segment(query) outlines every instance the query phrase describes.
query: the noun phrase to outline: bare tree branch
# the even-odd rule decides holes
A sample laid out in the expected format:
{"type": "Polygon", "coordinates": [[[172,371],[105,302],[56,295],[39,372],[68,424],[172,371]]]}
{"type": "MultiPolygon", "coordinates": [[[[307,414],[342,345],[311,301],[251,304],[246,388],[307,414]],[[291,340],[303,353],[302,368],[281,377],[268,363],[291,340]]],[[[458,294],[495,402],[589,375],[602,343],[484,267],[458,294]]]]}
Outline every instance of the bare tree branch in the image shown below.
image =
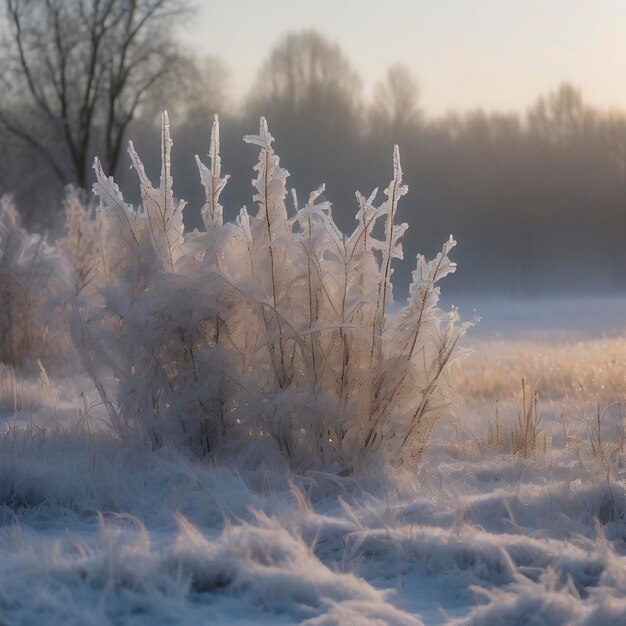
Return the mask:
{"type": "Polygon", "coordinates": [[[7,0],[3,0],[11,37],[5,41],[5,64],[11,77],[7,93],[0,95],[1,122],[8,131],[27,145],[43,152],[56,175],[66,183],[68,179],[82,187],[86,186],[93,154],[97,149],[113,174],[117,164],[128,125],[137,114],[148,92],[172,73],[178,56],[174,51],[172,28],[187,10],[187,0],[7,0]],[[25,114],[29,122],[21,121],[25,114]]]}
{"type": "Polygon", "coordinates": [[[18,125],[6,118],[0,110],[0,123],[14,135],[42,153],[45,157],[58,179],[64,184],[68,182],[67,176],[58,163],[59,162],[45,144],[39,141],[27,131],[18,125]]]}

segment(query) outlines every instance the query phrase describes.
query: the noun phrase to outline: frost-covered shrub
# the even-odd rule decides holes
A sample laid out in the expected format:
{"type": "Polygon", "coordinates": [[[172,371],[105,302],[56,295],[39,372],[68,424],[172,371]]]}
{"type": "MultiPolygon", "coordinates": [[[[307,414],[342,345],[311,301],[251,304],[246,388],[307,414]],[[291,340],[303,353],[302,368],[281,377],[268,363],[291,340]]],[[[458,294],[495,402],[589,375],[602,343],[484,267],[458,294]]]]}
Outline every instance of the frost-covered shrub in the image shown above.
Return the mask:
{"type": "Polygon", "coordinates": [[[184,235],[182,214],[185,203],[174,198],[172,187],[169,124],[165,115],[162,128],[162,167],[159,187],[153,187],[131,142],[129,152],[141,186],[142,205],[138,210],[127,204],[117,186],[96,161],[94,193],[101,199],[97,217],[102,249],[101,287],[93,295],[77,294],[74,335],[87,370],[95,382],[115,428],[126,437],[137,436],[158,446],[167,441],[200,454],[234,450],[267,456],[267,447],[280,452],[294,468],[315,467],[350,472],[377,453],[396,463],[419,460],[435,421],[448,401],[448,367],[466,326],[457,324],[457,312],[444,313],[438,308],[439,280],[456,269],[447,256],[455,243],[451,238],[432,262],[419,255],[406,306],[392,309],[392,261],[402,258],[401,238],[407,226],[395,223],[399,200],[405,193],[398,149],[394,150],[393,177],[378,204],[376,189],[368,198],[357,193],[356,229],[346,236],[334,224],[330,203],[321,199],[323,187],[312,193],[303,207],[294,196],[295,212],[289,217],[286,205],[288,172],[281,167],[264,118],[259,133],[244,140],[259,149],[252,214],[243,207],[234,223],[224,223],[220,195],[228,179],[221,174],[218,121],[213,124],[209,167],[196,158],[207,197],[202,212],[205,230],[184,235]]]}
{"type": "Polygon", "coordinates": [[[59,356],[62,339],[63,316],[57,297],[65,291],[66,266],[62,255],[53,246],[49,245],[45,236],[28,233],[21,225],[11,197],[5,196],[0,199],[0,362],[12,365],[22,365],[40,359],[53,359],[59,356]]]}
{"type": "Polygon", "coordinates": [[[69,269],[69,286],[76,296],[87,291],[93,292],[101,284],[103,261],[98,222],[94,217],[93,207],[90,207],[85,197],[86,193],[73,187],[68,187],[64,203],[66,235],[57,241],[57,247],[64,253],[69,269]]]}

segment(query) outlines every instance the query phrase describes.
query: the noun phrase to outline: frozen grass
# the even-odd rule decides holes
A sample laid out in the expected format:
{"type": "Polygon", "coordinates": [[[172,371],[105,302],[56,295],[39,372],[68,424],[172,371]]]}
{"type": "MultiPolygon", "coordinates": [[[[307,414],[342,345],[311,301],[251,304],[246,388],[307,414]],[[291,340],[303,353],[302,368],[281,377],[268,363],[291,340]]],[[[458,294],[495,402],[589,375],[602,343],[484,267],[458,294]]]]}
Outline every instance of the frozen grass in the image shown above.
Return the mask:
{"type": "MultiPolygon", "coordinates": [[[[615,408],[599,414],[594,409],[572,411],[576,397],[539,402],[541,432],[550,433],[552,445],[531,458],[494,448],[478,449],[469,429],[480,435],[479,425],[469,412],[439,424],[417,474],[375,471],[356,479],[311,471],[303,474],[249,471],[230,465],[202,462],[166,446],[155,452],[118,440],[106,425],[104,409],[80,398],[81,382],[48,383],[42,376],[5,385],[7,403],[17,383],[28,418],[11,419],[0,442],[0,614],[7,623],[92,624],[422,624],[626,624],[626,508],[625,471],[615,408]]],[[[508,413],[501,407],[502,427],[518,418],[520,387],[508,413]]],[[[483,417],[492,410],[489,402],[478,411],[483,417]]]]}
{"type": "Polygon", "coordinates": [[[473,349],[472,354],[466,357],[464,364],[454,370],[454,384],[463,397],[473,399],[507,401],[518,397],[522,379],[539,390],[540,396],[545,399],[563,400],[569,398],[597,399],[602,402],[616,402],[623,398],[626,387],[626,337],[619,336],[608,338],[581,338],[534,341],[525,339],[511,340],[475,339],[469,342],[473,349]]]}
{"type": "Polygon", "coordinates": [[[453,370],[453,382],[463,400],[462,408],[463,418],[459,423],[458,438],[471,440],[471,445],[483,454],[506,452],[529,457],[546,453],[552,445],[591,453],[606,476],[619,458],[623,458],[626,435],[626,340],[623,336],[607,337],[586,337],[578,335],[567,341],[562,336],[551,341],[547,338],[540,342],[518,337],[508,341],[476,337],[472,342],[472,349],[453,370]]]}
{"type": "Polygon", "coordinates": [[[454,414],[437,425],[419,471],[410,474],[379,466],[351,477],[316,469],[292,473],[282,465],[247,468],[234,455],[201,460],[168,444],[154,451],[117,436],[104,406],[86,378],[71,376],[62,368],[0,366],[0,623],[65,625],[242,624],[529,624],[626,624],[626,509],[623,395],[618,383],[624,340],[601,338],[539,343],[520,338],[509,342],[474,339],[475,351],[458,361],[454,374],[465,396],[454,414]],[[537,403],[529,382],[522,390],[521,378],[538,385],[537,403]],[[581,388],[571,381],[587,381],[581,388]]]}
{"type": "Polygon", "coordinates": [[[261,479],[252,490],[241,475],[222,467],[207,467],[177,455],[120,448],[100,433],[86,442],[79,431],[64,431],[39,439],[26,432],[16,454],[8,455],[6,439],[1,446],[2,475],[9,477],[2,490],[4,526],[0,530],[0,608],[12,623],[32,623],[44,619],[51,624],[179,623],[192,624],[214,623],[441,624],[469,613],[464,623],[497,623],[506,614],[510,623],[522,623],[540,606],[545,624],[583,623],[588,616],[609,615],[619,619],[624,606],[623,558],[618,547],[626,539],[623,476],[607,485],[578,468],[550,457],[542,467],[505,455],[481,461],[453,459],[449,442],[429,452],[426,467],[413,479],[371,479],[359,485],[349,480],[332,488],[319,476],[316,485],[302,479],[298,489],[275,479],[270,491],[261,479]],[[474,607],[475,593],[489,602],[474,607]]]}

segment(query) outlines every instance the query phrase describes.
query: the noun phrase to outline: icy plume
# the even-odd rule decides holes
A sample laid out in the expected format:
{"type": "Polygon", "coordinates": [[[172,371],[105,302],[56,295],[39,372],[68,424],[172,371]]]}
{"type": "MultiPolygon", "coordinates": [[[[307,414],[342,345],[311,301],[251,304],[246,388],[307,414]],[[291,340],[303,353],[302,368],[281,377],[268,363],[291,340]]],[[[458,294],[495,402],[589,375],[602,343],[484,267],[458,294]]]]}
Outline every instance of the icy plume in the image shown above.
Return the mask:
{"type": "Polygon", "coordinates": [[[334,223],[330,203],[321,199],[324,188],[310,194],[309,201],[289,218],[285,204],[288,176],[273,148],[273,138],[263,117],[258,135],[246,136],[245,141],[259,149],[253,198],[257,209],[252,215],[243,207],[235,223],[224,223],[220,195],[229,177],[222,175],[217,118],[212,125],[209,168],[196,159],[207,199],[202,211],[206,231],[183,234],[183,202],[174,198],[170,168],[171,139],[165,114],[162,126],[162,170],[159,188],[153,188],[131,143],[129,152],[141,186],[142,207],[128,206],[115,182],[95,164],[103,265],[96,293],[79,293],[74,306],[74,337],[88,374],[92,377],[115,429],[125,438],[138,438],[158,448],[166,442],[199,455],[243,454],[245,463],[255,465],[262,459],[278,458],[295,468],[315,468],[350,474],[374,457],[400,464],[419,463],[434,423],[448,403],[447,371],[466,326],[457,324],[457,313],[444,314],[438,307],[438,281],[456,267],[447,256],[455,241],[451,239],[430,265],[420,256],[406,307],[392,307],[392,260],[402,258],[401,238],[407,226],[396,222],[399,199],[406,194],[398,148],[393,149],[393,176],[381,204],[376,205],[376,190],[367,198],[358,194],[357,228],[350,234],[343,234],[334,223]]]}

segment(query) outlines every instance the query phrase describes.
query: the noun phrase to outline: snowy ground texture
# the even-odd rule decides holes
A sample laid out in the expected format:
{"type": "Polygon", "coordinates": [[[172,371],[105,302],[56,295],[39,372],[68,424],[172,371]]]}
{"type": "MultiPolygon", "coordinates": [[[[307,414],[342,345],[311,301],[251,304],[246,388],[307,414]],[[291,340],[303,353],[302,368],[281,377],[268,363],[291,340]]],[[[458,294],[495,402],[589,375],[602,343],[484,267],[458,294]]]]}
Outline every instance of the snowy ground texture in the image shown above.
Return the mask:
{"type": "MultiPolygon", "coordinates": [[[[488,333],[510,315],[494,307],[492,319],[479,308],[484,320],[482,330],[466,340],[475,352],[458,364],[457,377],[462,394],[455,414],[440,422],[422,467],[414,474],[377,471],[357,479],[318,474],[291,476],[270,469],[250,475],[228,466],[195,462],[165,448],[154,454],[113,438],[104,425],[102,407],[92,405],[86,380],[18,376],[7,368],[0,370],[0,415],[5,425],[0,442],[0,625],[211,624],[439,624],[626,625],[626,508],[623,392],[626,373],[626,339],[607,321],[602,331],[555,336],[552,322],[544,325],[551,340],[524,332],[505,341],[488,333]],[[521,449],[513,435],[521,414],[521,377],[525,377],[526,395],[539,388],[533,449],[521,449]]],[[[555,308],[546,307],[546,319],[554,320],[555,308]]]]}

